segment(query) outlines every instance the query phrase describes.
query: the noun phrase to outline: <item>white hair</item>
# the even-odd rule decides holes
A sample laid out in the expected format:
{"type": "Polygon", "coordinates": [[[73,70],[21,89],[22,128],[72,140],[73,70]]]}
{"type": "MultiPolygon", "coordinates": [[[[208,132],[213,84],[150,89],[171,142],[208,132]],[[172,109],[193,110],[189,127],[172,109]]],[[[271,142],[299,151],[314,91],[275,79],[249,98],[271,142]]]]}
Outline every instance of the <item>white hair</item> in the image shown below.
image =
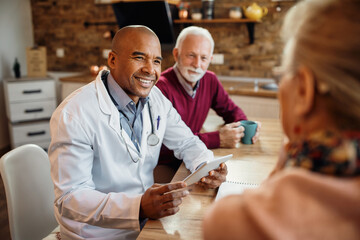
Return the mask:
{"type": "Polygon", "coordinates": [[[315,77],[319,95],[325,97],[329,100],[328,111],[337,119],[342,119],[349,122],[354,122],[357,129],[360,124],[360,11],[360,0],[305,0],[300,2],[290,9],[285,17],[282,32],[282,37],[286,45],[286,50],[285,55],[292,56],[283,59],[283,65],[289,71],[295,71],[300,64],[309,68],[313,73],[315,77]]]}
{"type": "Polygon", "coordinates": [[[201,27],[195,26],[189,26],[191,27],[184,28],[180,33],[177,39],[176,43],[175,48],[178,48],[180,51],[183,42],[185,38],[189,35],[198,35],[202,36],[206,38],[210,41],[211,47],[211,55],[213,54],[214,48],[214,41],[210,33],[207,29],[201,27]]]}

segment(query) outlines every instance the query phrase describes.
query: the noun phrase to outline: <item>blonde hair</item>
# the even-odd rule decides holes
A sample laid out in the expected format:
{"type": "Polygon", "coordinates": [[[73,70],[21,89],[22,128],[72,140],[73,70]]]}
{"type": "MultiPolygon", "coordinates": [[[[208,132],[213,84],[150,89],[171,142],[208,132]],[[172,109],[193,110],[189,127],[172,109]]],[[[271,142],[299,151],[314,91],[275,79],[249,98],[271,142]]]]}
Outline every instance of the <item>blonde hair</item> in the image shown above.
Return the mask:
{"type": "Polygon", "coordinates": [[[290,9],[285,18],[282,31],[282,37],[286,44],[294,46],[286,48],[291,50],[290,62],[286,62],[282,63],[288,67],[288,70],[293,71],[301,64],[307,66],[313,73],[316,79],[319,94],[329,99],[328,109],[335,119],[339,119],[339,125],[345,122],[350,123],[358,129],[360,125],[360,0],[305,0],[300,2],[290,9]]]}

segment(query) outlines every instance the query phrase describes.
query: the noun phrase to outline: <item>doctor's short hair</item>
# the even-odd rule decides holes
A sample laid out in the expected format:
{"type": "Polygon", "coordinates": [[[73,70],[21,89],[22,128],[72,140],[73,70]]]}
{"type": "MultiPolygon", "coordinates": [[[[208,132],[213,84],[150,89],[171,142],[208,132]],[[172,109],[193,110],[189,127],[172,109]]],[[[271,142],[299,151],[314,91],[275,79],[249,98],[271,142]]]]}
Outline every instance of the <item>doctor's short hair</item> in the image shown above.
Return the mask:
{"type": "Polygon", "coordinates": [[[285,48],[284,57],[288,57],[283,60],[283,65],[288,73],[294,73],[300,65],[304,65],[311,70],[315,78],[317,90],[320,96],[327,100],[327,109],[336,120],[351,122],[358,127],[360,127],[360,26],[360,0],[305,0],[298,3],[287,12],[282,29],[282,38],[285,43],[285,48]]]}
{"type": "Polygon", "coordinates": [[[215,44],[213,39],[210,33],[207,29],[201,27],[195,26],[189,26],[191,27],[184,28],[180,33],[177,39],[176,43],[175,48],[178,48],[180,50],[183,40],[189,35],[200,35],[206,38],[210,41],[211,45],[211,56],[213,53],[215,44]]]}

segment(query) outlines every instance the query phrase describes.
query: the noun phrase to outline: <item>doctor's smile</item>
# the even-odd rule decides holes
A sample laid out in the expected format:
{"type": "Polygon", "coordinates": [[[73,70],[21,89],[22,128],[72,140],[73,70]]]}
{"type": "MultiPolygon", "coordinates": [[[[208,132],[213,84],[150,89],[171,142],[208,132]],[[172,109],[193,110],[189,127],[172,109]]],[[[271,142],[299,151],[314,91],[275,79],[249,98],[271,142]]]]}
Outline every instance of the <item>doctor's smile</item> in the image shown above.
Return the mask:
{"type": "Polygon", "coordinates": [[[137,80],[140,84],[142,87],[147,88],[151,88],[154,84],[155,86],[156,80],[157,82],[158,77],[154,76],[133,76],[133,78],[137,80]]]}

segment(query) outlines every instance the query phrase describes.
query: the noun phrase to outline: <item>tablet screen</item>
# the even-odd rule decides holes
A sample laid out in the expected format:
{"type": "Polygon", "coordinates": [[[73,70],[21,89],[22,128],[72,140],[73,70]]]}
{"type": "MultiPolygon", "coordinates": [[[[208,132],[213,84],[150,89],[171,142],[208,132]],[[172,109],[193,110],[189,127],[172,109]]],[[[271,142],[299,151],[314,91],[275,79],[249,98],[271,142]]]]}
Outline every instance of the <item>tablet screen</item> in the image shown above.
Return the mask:
{"type": "Polygon", "coordinates": [[[228,154],[230,155],[223,156],[215,159],[211,161],[206,163],[201,166],[191,174],[184,179],[183,181],[187,183],[188,186],[199,181],[203,177],[208,176],[208,174],[210,171],[215,169],[219,167],[220,164],[232,158],[233,154],[228,154]]]}

